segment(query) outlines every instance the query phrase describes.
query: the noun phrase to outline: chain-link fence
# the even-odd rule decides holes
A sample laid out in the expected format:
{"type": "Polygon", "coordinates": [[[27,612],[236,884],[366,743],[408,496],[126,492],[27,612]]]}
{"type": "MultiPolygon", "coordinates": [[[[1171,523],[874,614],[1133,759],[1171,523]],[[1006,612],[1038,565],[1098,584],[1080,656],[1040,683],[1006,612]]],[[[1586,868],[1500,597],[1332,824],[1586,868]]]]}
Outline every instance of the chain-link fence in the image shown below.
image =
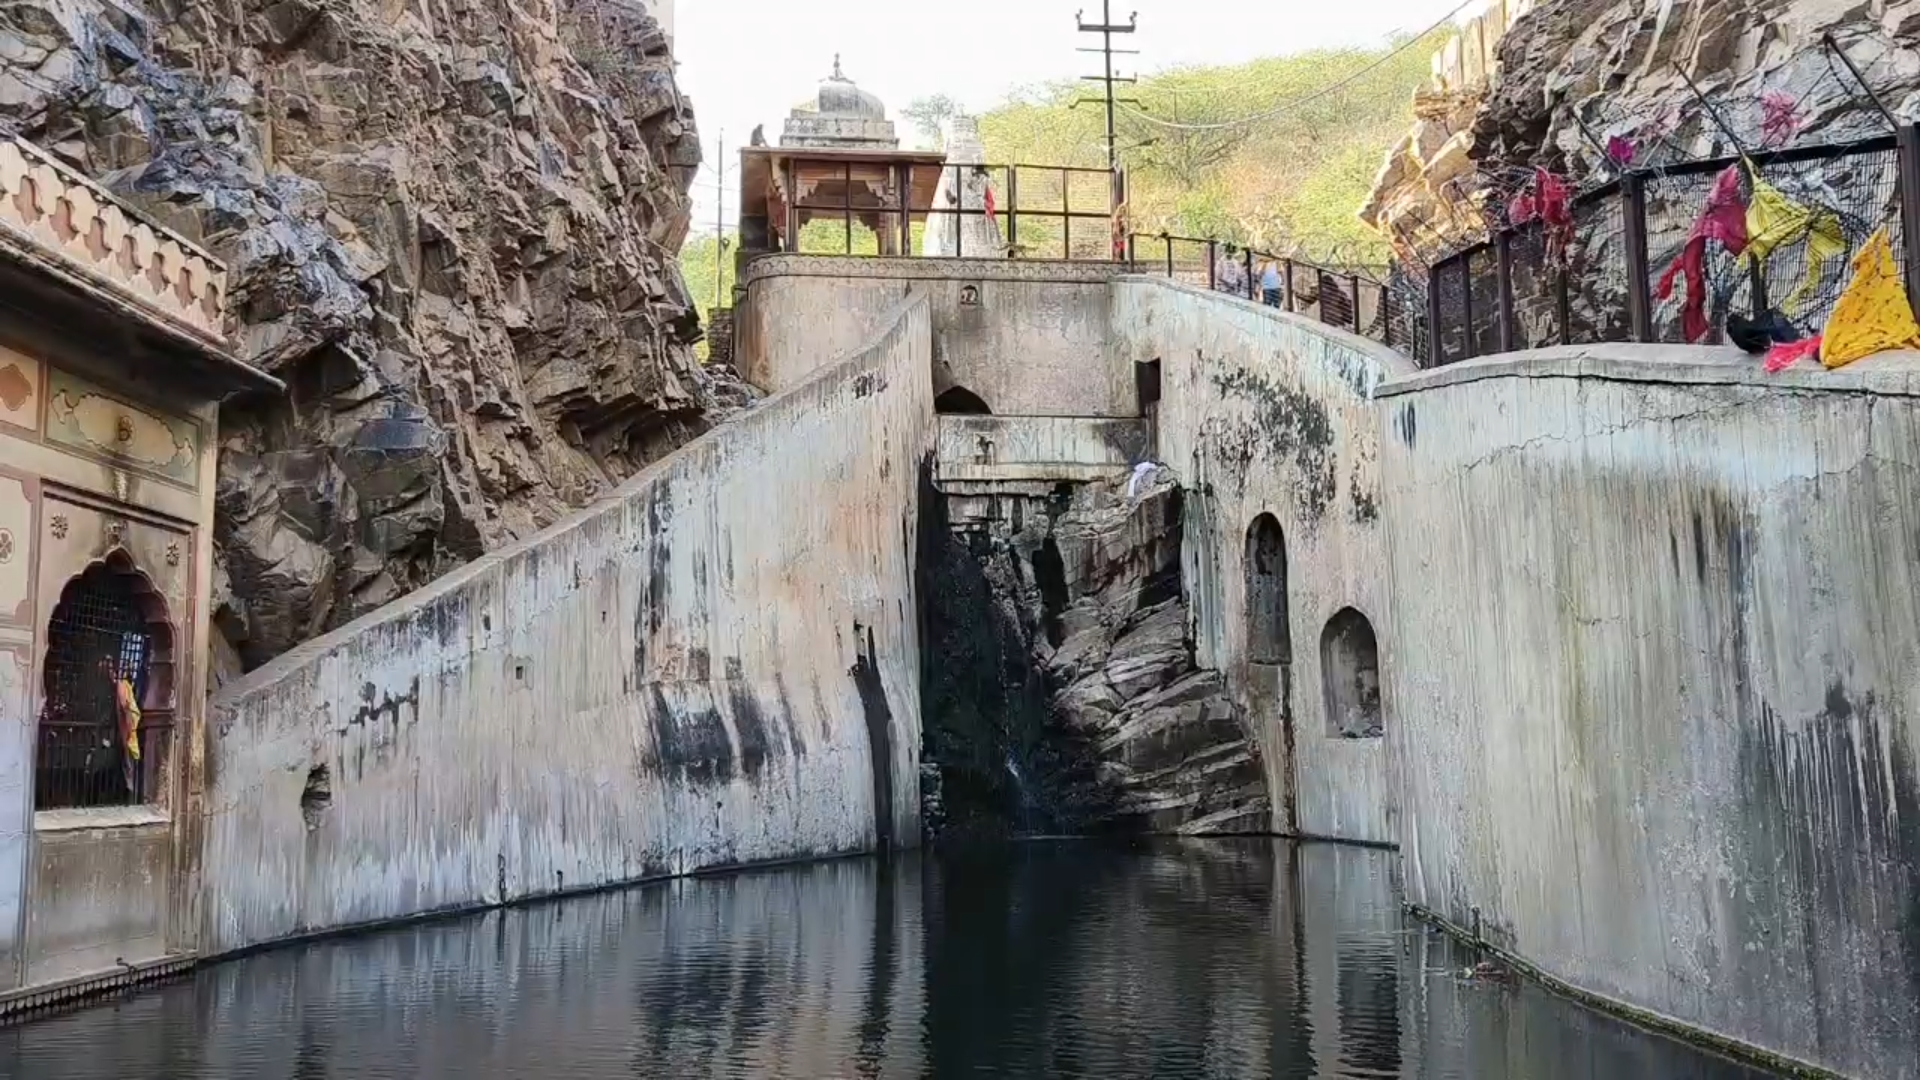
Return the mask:
{"type": "Polygon", "coordinates": [[[1428,367],[1514,349],[1614,341],[1721,344],[1746,321],[1790,324],[1794,335],[1818,334],[1848,281],[1852,258],[1877,229],[1888,228],[1913,293],[1920,253],[1905,246],[1920,214],[1920,136],[1909,126],[1894,136],[1679,163],[1632,171],[1572,197],[1544,172],[1501,207],[1492,239],[1437,261],[1430,270],[1431,320],[1437,330],[1417,359],[1428,367]],[[1746,235],[1750,224],[1773,223],[1754,237],[1746,235]]]}

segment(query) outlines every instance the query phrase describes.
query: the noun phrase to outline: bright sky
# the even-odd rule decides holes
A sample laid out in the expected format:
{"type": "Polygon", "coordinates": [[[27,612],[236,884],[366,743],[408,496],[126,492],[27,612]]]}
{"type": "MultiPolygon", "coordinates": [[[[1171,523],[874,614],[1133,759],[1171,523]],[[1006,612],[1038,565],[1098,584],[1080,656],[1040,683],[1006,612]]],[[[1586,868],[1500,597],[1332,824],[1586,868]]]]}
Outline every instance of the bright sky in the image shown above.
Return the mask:
{"type": "MultiPolygon", "coordinates": [[[[727,193],[723,205],[729,230],[736,210],[735,150],[759,123],[774,143],[787,112],[831,72],[834,54],[841,54],[845,75],[885,101],[904,143],[914,136],[897,111],[913,99],[944,92],[975,113],[991,107],[1019,87],[1098,72],[1100,57],[1073,50],[1099,44],[1097,36],[1076,34],[1075,10],[1085,8],[1088,23],[1100,21],[1100,0],[973,0],[962,4],[907,0],[675,0],[675,46],[681,87],[693,100],[708,162],[697,179],[695,230],[711,232],[716,213],[714,163],[722,130],[726,141],[727,193]]],[[[1115,23],[1138,11],[1140,30],[1115,46],[1140,49],[1140,55],[1116,58],[1125,75],[1190,64],[1225,64],[1324,47],[1376,44],[1394,31],[1420,31],[1449,13],[1461,0],[1112,0],[1115,23]]]]}

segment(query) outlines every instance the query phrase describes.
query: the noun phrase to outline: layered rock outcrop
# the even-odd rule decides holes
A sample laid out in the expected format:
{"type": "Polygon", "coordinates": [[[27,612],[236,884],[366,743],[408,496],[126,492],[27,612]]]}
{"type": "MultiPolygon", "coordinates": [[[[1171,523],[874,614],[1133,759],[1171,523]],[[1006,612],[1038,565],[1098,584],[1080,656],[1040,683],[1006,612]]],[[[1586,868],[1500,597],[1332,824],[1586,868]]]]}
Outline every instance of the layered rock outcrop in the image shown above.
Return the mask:
{"type": "Polygon", "coordinates": [[[536,531],[705,428],[739,393],[713,384],[690,350],[700,328],[673,259],[688,228],[687,187],[701,157],[690,107],[677,89],[664,35],[640,6],[619,1],[161,0],[144,9],[122,0],[12,0],[0,6],[0,122],[50,148],[226,260],[232,273],[230,323],[235,351],[289,383],[286,401],[232,401],[223,406],[215,619],[249,666],[389,600],[509,539],[536,531]]]}
{"type": "Polygon", "coordinates": [[[1913,116],[1920,100],[1920,0],[1533,0],[1507,6],[1522,9],[1487,46],[1492,60],[1475,78],[1449,79],[1445,74],[1415,98],[1415,127],[1384,163],[1362,217],[1390,235],[1404,257],[1427,256],[1485,238],[1480,205],[1542,165],[1579,179],[1608,176],[1607,147],[1614,139],[1635,167],[1731,153],[1738,149],[1688,84],[1690,79],[1747,150],[1776,142],[1840,142],[1888,132],[1886,120],[1825,42],[1828,35],[1895,115],[1913,116]]]}
{"type": "Polygon", "coordinates": [[[1218,672],[1196,666],[1180,578],[1181,500],[1179,487],[1165,480],[1128,498],[1124,482],[1061,484],[1048,496],[995,495],[993,516],[950,523],[937,493],[923,499],[921,576],[926,821],[935,833],[1152,831],[1191,833],[1265,831],[1271,810],[1257,750],[1218,672]]]}

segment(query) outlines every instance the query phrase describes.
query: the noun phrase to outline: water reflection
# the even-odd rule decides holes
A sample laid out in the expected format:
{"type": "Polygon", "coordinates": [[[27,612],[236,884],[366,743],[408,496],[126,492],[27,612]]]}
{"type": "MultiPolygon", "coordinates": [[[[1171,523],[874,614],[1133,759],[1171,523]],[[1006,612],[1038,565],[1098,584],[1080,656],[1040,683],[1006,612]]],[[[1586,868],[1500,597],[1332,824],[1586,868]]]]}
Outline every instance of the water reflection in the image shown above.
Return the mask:
{"type": "Polygon", "coordinates": [[[0,1031],[0,1075],[27,1078],[539,1078],[1144,1077],[1426,1077],[1468,1080],[1610,1080],[1624,1075],[1729,1080],[1763,1075],[1627,1027],[1525,985],[1459,979],[1471,958],[1399,914],[1391,852],[1239,841],[1039,844],[893,863],[845,861],[682,882],[263,954],[109,1005],[0,1031]]]}

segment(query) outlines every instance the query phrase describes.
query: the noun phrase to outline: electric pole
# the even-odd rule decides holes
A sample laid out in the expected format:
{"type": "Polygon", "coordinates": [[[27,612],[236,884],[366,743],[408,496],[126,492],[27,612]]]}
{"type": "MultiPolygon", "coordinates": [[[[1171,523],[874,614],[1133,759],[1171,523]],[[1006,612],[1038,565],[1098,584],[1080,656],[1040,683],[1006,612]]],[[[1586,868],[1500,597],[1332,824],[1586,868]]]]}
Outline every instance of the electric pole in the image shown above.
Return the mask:
{"type": "Polygon", "coordinates": [[[1102,0],[1102,19],[1097,25],[1084,22],[1084,10],[1075,13],[1079,32],[1086,34],[1100,34],[1103,44],[1097,48],[1081,48],[1077,51],[1101,53],[1104,60],[1103,74],[1083,77],[1083,81],[1103,83],[1104,92],[1106,143],[1109,171],[1113,179],[1113,207],[1117,209],[1121,202],[1116,131],[1116,84],[1131,84],[1137,81],[1134,77],[1116,77],[1114,70],[1114,55],[1138,55],[1138,50],[1115,50],[1112,37],[1116,34],[1131,34],[1137,31],[1137,13],[1131,13],[1128,24],[1114,24],[1111,12],[1111,0],[1102,0]]]}
{"type": "Polygon", "coordinates": [[[724,129],[720,129],[718,143],[716,190],[715,278],[713,308],[722,308],[723,291],[722,286],[725,249],[727,245],[724,233],[725,189],[725,152],[724,129]]]}

